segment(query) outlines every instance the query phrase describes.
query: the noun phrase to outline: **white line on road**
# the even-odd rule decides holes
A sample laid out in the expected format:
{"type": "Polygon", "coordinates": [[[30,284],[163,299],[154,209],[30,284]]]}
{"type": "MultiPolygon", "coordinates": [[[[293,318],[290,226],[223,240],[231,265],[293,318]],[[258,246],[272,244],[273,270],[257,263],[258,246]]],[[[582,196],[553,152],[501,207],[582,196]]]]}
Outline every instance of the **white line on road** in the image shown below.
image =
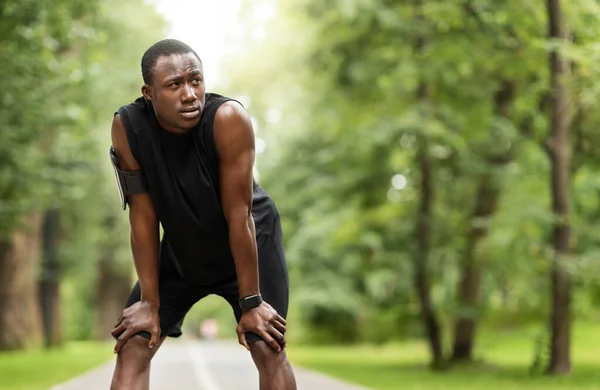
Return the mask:
{"type": "Polygon", "coordinates": [[[207,362],[202,353],[200,346],[196,343],[191,343],[188,348],[191,357],[195,375],[202,390],[221,390],[216,383],[214,379],[211,375],[208,366],[207,362]]]}

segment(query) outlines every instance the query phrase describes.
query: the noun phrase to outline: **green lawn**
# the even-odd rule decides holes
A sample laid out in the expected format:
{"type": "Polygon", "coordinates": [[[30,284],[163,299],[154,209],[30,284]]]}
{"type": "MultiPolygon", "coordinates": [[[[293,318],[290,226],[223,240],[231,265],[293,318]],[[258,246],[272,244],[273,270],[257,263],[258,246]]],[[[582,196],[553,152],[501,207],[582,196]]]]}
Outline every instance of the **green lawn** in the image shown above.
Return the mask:
{"type": "Polygon", "coordinates": [[[28,351],[6,352],[0,353],[0,390],[46,390],[53,385],[65,381],[86,371],[111,358],[112,354],[112,344],[89,342],[71,343],[62,348],[45,351],[28,351]]]}
{"type": "Polygon", "coordinates": [[[581,390],[600,389],[600,325],[578,325],[575,330],[573,341],[573,355],[574,369],[572,375],[564,377],[550,377],[529,374],[529,367],[533,359],[534,332],[529,332],[525,330],[489,333],[481,336],[477,353],[480,362],[472,366],[458,368],[442,373],[433,373],[425,367],[427,352],[425,345],[419,342],[413,342],[377,347],[370,346],[348,347],[290,346],[288,353],[293,363],[317,370],[339,378],[375,389],[423,390],[478,389],[482,390],[573,389],[581,390]]]}
{"type": "MultiPolygon", "coordinates": [[[[504,331],[485,332],[478,341],[477,355],[481,362],[472,366],[458,368],[442,373],[433,373],[425,367],[428,352],[422,342],[408,342],[380,347],[370,346],[337,347],[327,346],[302,346],[294,344],[288,347],[288,353],[293,363],[317,370],[373,389],[424,390],[478,389],[482,390],[579,389],[583,390],[600,389],[600,325],[585,325],[577,324],[573,337],[573,354],[574,370],[571,376],[550,378],[542,375],[529,375],[529,367],[532,362],[534,339],[538,331],[524,329],[504,331]]],[[[65,381],[111,358],[111,344],[86,342],[69,344],[64,348],[48,351],[37,351],[0,353],[0,390],[47,390],[51,385],[65,381]]]]}

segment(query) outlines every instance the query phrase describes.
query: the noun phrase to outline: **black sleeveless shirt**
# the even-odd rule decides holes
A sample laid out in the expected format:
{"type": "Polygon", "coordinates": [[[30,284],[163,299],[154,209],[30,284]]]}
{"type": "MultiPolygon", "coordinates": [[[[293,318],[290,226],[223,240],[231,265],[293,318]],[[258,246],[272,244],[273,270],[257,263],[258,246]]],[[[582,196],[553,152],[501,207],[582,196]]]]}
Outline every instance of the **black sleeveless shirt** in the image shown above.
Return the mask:
{"type": "MultiPolygon", "coordinates": [[[[235,275],[235,266],[230,248],[229,234],[220,199],[219,174],[219,161],[214,140],[214,120],[217,110],[223,103],[232,99],[213,93],[207,93],[203,112],[199,124],[184,135],[168,132],[159,126],[151,104],[141,97],[130,104],[119,108],[118,112],[125,127],[130,148],[135,159],[141,165],[155,210],[164,232],[160,246],[161,261],[171,260],[183,278],[193,283],[207,285],[218,283],[235,275]]],[[[253,189],[252,214],[254,219],[258,242],[261,235],[268,234],[277,211],[270,197],[255,181],[253,189]]]]}

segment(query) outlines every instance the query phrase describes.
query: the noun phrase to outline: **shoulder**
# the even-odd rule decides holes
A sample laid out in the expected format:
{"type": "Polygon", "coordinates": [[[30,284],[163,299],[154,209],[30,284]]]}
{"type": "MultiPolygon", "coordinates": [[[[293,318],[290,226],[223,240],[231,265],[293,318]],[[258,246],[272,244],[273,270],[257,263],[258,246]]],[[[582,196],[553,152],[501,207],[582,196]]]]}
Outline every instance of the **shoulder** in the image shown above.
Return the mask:
{"type": "Polygon", "coordinates": [[[132,102],[128,104],[120,106],[116,113],[123,117],[124,116],[129,117],[129,116],[133,117],[138,116],[145,116],[149,114],[150,110],[150,106],[148,102],[144,98],[140,96],[132,102]]]}
{"type": "Polygon", "coordinates": [[[217,152],[221,157],[231,154],[237,154],[244,150],[252,150],[254,147],[254,133],[250,116],[240,103],[233,101],[227,101],[220,106],[217,110],[214,121],[214,139],[217,152]]]}
{"type": "Polygon", "coordinates": [[[146,111],[148,108],[148,104],[145,99],[141,96],[132,101],[131,103],[120,106],[117,112],[125,110],[142,111],[146,111]]]}
{"type": "Polygon", "coordinates": [[[114,114],[112,124],[112,131],[125,134],[125,127],[123,123],[123,121],[121,117],[121,113],[118,111],[114,114]]]}
{"type": "Polygon", "coordinates": [[[115,112],[115,120],[120,120],[124,128],[132,133],[136,133],[140,127],[145,127],[147,123],[147,120],[152,113],[151,107],[150,106],[143,97],[139,97],[130,103],[122,106],[115,112]]]}
{"type": "Polygon", "coordinates": [[[246,123],[250,123],[250,116],[244,108],[239,102],[233,100],[229,100],[221,104],[217,110],[215,114],[215,126],[223,127],[224,126],[228,127],[229,126],[238,124],[239,125],[246,123]]]}
{"type": "Polygon", "coordinates": [[[112,123],[111,136],[113,146],[120,160],[129,168],[139,168],[140,154],[139,148],[140,134],[145,132],[141,131],[146,128],[149,109],[148,103],[141,96],[131,103],[121,106],[114,114],[112,123]]]}
{"type": "Polygon", "coordinates": [[[111,141],[113,149],[119,161],[120,168],[124,170],[131,170],[140,169],[140,166],[133,154],[133,152],[129,142],[125,126],[124,125],[119,114],[118,113],[114,115],[111,131],[111,141]]]}

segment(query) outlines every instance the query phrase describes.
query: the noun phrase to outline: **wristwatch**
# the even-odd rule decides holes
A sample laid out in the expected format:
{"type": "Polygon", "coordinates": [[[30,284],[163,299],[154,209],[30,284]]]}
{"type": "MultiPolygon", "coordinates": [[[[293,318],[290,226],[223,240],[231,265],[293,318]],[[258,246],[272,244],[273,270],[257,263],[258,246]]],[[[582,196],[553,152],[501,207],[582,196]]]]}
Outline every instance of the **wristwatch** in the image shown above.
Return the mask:
{"type": "Polygon", "coordinates": [[[263,301],[261,294],[257,294],[259,295],[254,295],[243,298],[239,300],[239,304],[240,308],[244,311],[246,311],[250,310],[259,306],[263,301]]]}

